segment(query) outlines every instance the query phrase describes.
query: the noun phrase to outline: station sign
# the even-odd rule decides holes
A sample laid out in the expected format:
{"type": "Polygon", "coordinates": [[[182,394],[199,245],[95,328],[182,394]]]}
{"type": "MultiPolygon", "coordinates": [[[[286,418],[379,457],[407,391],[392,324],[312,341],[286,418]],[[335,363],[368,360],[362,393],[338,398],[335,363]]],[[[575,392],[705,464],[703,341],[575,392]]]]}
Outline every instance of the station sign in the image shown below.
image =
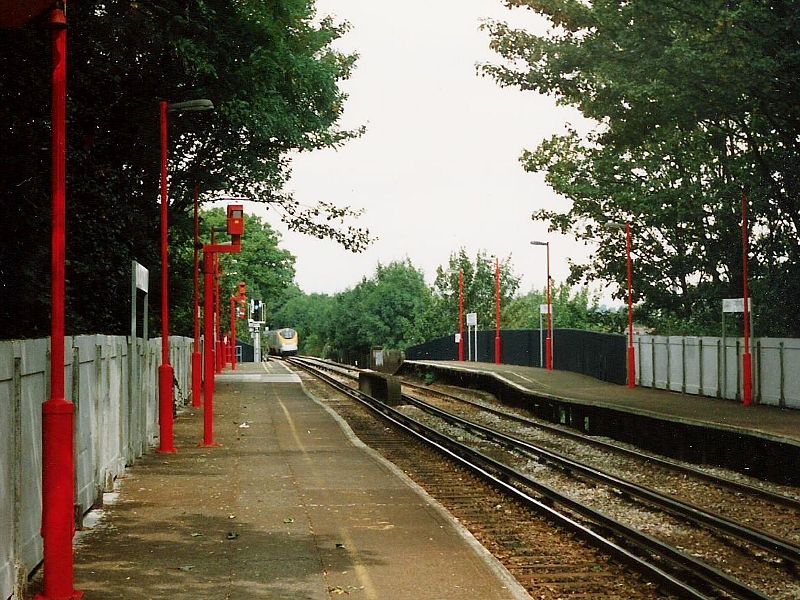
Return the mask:
{"type": "Polygon", "coordinates": [[[138,289],[146,293],[148,292],[149,282],[149,273],[147,268],[135,261],[133,261],[134,268],[134,272],[135,284],[138,289]]]}
{"type": "Polygon", "coordinates": [[[467,313],[466,316],[466,322],[468,326],[477,326],[477,313],[472,312],[474,313],[467,313]]]}
{"type": "MultiPolygon", "coordinates": [[[[744,298],[730,298],[728,299],[722,299],[722,313],[744,313],[744,298]]],[[[749,311],[752,311],[752,298],[748,298],[748,307],[749,311]]]]}

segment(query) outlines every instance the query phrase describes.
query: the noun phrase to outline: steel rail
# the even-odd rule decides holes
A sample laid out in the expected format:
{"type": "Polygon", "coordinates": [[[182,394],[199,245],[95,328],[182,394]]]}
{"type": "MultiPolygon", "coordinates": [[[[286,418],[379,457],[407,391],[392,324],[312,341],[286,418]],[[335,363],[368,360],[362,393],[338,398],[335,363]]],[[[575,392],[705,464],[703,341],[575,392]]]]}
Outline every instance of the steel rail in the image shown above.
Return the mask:
{"type": "Polygon", "coordinates": [[[404,381],[402,385],[425,393],[434,395],[446,400],[463,403],[522,424],[541,429],[559,436],[564,437],[610,451],[629,456],[684,474],[688,474],[734,491],[749,494],[777,504],[800,511],[800,500],[752,485],[717,476],[692,466],[685,465],[659,457],[649,453],[634,450],[596,439],[584,434],[563,429],[559,427],[517,415],[444,392],[404,381]]]}
{"type": "Polygon", "coordinates": [[[679,570],[688,571],[704,582],[738,598],[750,600],[770,600],[761,592],[749,587],[719,570],[659,540],[635,530],[558,492],[495,460],[428,427],[371,397],[353,389],[321,371],[320,367],[293,357],[287,361],[307,370],[341,392],[358,401],[425,443],[432,446],[504,490],[531,508],[539,511],[609,553],[651,576],[666,588],[692,598],[709,600],[709,596],[645,559],[637,555],[554,509],[550,504],[559,504],[591,521],[597,526],[610,531],[646,553],[653,553],[679,570]],[[546,503],[538,500],[511,484],[509,480],[534,490],[546,498],[546,503]]]}
{"type": "Polygon", "coordinates": [[[796,563],[800,562],[800,547],[764,532],[738,524],[726,518],[685,502],[673,498],[584,464],[515,436],[503,433],[492,428],[474,422],[407,395],[402,395],[405,399],[426,412],[460,427],[473,431],[490,440],[519,451],[535,455],[563,469],[579,473],[593,480],[615,488],[629,495],[658,506],[662,509],[671,514],[734,536],[770,552],[788,561],[796,563]]]}

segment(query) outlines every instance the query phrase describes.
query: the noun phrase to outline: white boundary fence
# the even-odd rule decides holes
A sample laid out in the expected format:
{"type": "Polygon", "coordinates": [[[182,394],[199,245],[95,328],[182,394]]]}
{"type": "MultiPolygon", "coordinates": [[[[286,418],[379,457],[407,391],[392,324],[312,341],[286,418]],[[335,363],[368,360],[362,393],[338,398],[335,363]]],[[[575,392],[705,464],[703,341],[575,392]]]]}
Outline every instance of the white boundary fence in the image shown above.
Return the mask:
{"type": "MultiPolygon", "coordinates": [[[[639,335],[634,338],[637,366],[637,380],[639,385],[693,394],[737,400],[741,400],[743,338],[726,338],[724,352],[722,337],[692,337],[639,335]]],[[[753,398],[756,403],[796,409],[800,407],[800,338],[753,338],[751,348],[753,367],[753,398]]]]}
{"type": "MultiPolygon", "coordinates": [[[[66,397],[75,403],[76,502],[81,513],[88,511],[104,491],[111,491],[114,479],[154,444],[158,437],[157,368],[160,363],[161,339],[138,340],[135,377],[131,378],[130,337],[87,335],[65,339],[65,369],[66,397]]],[[[49,398],[49,338],[0,342],[0,599],[20,598],[25,579],[42,559],[41,518],[41,404],[49,398]]],[[[186,404],[190,391],[192,339],[172,336],[170,344],[177,385],[176,404],[186,404]]]]}

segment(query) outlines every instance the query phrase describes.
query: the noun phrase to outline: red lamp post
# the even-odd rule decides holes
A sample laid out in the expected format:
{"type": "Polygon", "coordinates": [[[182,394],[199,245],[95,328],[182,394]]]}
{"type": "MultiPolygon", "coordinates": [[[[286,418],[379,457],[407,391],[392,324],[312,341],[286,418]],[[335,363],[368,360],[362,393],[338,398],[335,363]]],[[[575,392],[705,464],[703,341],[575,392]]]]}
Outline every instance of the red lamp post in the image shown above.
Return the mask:
{"type": "Polygon", "coordinates": [[[192,370],[192,405],[195,409],[201,407],[202,368],[200,348],[200,332],[199,317],[200,313],[199,300],[199,251],[201,247],[199,244],[199,187],[195,185],[194,194],[194,261],[193,278],[194,288],[193,307],[194,343],[191,360],[192,370]]]}
{"type": "Polygon", "coordinates": [[[495,284],[496,282],[496,326],[495,349],[495,364],[501,364],[501,347],[500,324],[500,275],[499,258],[496,257],[495,284]]]}
{"type": "Polygon", "coordinates": [[[459,330],[460,334],[459,339],[459,347],[458,351],[459,361],[463,362],[465,360],[464,345],[464,274],[462,269],[459,274],[459,330]]]}
{"type": "Polygon", "coordinates": [[[547,303],[548,309],[547,318],[548,326],[546,342],[546,366],[547,370],[553,370],[552,315],[551,292],[550,261],[550,250],[549,241],[544,242],[540,241],[531,241],[531,245],[545,246],[547,254],[547,303]]]}
{"type": "Polygon", "coordinates": [[[215,259],[221,253],[239,253],[241,249],[241,237],[244,231],[243,209],[241,205],[229,205],[227,209],[228,219],[227,230],[231,237],[231,244],[218,244],[212,243],[204,246],[204,359],[206,376],[204,382],[204,438],[199,447],[215,447],[220,446],[213,439],[213,407],[215,363],[214,354],[214,312],[213,307],[214,289],[214,277],[216,270],[215,259]]]}
{"type": "Polygon", "coordinates": [[[159,387],[159,447],[157,451],[161,453],[175,453],[173,430],[173,408],[174,404],[173,389],[174,371],[170,363],[169,349],[169,307],[168,286],[169,282],[168,261],[168,112],[195,111],[213,110],[213,103],[204,99],[170,104],[165,101],[160,102],[161,179],[161,259],[162,265],[161,288],[162,350],[161,364],[158,369],[159,387]]]}
{"type": "Polygon", "coordinates": [[[742,191],[742,243],[743,265],[743,297],[744,345],[742,361],[743,404],[746,408],[752,405],[752,359],[750,351],[750,326],[748,256],[748,228],[747,197],[746,192],[742,191]]]}
{"type": "Polygon", "coordinates": [[[237,308],[236,301],[236,297],[232,296],[230,299],[230,345],[229,351],[231,370],[235,370],[236,368],[235,348],[236,344],[236,314],[237,308]]]}
{"type": "Polygon", "coordinates": [[[237,321],[239,308],[238,305],[244,305],[246,302],[246,282],[240,281],[237,286],[237,293],[230,298],[231,306],[230,308],[231,312],[231,369],[236,371],[236,349],[237,327],[237,321]]]}
{"type": "Polygon", "coordinates": [[[51,300],[52,307],[50,397],[42,406],[42,527],[44,566],[44,590],[36,597],[42,600],[76,600],[83,597],[83,592],[74,589],[74,567],[72,543],[74,532],[75,467],[74,458],[74,404],[65,397],[65,262],[66,236],[66,120],[67,84],[67,23],[64,4],[53,6],[51,14],[52,36],[52,167],[51,300]]]}
{"type": "Polygon", "coordinates": [[[215,314],[216,318],[215,322],[216,348],[216,373],[221,373],[225,363],[225,351],[222,337],[221,322],[220,280],[222,273],[220,266],[220,258],[217,254],[215,257],[215,314]]]}
{"type": "Polygon", "coordinates": [[[636,370],[635,351],[633,341],[633,302],[632,279],[632,261],[631,257],[632,241],[632,226],[630,222],[626,222],[626,248],[627,268],[628,290],[629,343],[628,352],[628,388],[636,388],[636,370]]]}

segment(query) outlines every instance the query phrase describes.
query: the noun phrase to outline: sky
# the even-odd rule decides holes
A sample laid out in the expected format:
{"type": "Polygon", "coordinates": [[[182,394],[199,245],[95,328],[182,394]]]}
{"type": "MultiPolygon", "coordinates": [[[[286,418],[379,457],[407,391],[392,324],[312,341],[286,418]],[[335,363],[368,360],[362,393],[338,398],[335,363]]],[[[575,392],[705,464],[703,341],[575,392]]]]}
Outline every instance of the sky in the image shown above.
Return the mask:
{"type": "Polygon", "coordinates": [[[476,73],[476,63],[497,60],[489,48],[489,35],[478,28],[484,19],[509,21],[530,31],[545,32],[548,23],[527,11],[507,10],[499,0],[406,0],[400,4],[366,0],[317,0],[318,13],[350,22],[352,28],[335,47],[360,55],[351,79],[341,84],[348,95],[341,126],[351,128],[366,125],[366,134],[338,149],[299,154],[293,158],[292,177],[286,188],[303,204],[312,205],[321,200],[365,210],[356,224],[379,238],[365,251],[357,255],[331,241],[289,232],[273,211],[252,203],[245,208],[264,218],[282,234],[282,246],[296,256],[296,282],[304,292],[338,293],[373,275],[377,265],[408,258],[432,284],[437,266],[447,265],[450,255],[463,247],[473,259],[479,250],[511,261],[521,280],[520,293],[546,286],[544,247],[530,245],[531,239],[551,241],[551,274],[557,283],[568,276],[567,257],[583,261],[591,250],[569,237],[547,232],[547,223],[531,221],[531,212],[541,208],[568,210],[568,201],[556,195],[545,183],[543,174],[525,173],[518,160],[524,148],[534,149],[541,140],[564,131],[567,122],[585,131],[591,126],[573,108],[556,106],[554,98],[502,87],[476,73]]]}

